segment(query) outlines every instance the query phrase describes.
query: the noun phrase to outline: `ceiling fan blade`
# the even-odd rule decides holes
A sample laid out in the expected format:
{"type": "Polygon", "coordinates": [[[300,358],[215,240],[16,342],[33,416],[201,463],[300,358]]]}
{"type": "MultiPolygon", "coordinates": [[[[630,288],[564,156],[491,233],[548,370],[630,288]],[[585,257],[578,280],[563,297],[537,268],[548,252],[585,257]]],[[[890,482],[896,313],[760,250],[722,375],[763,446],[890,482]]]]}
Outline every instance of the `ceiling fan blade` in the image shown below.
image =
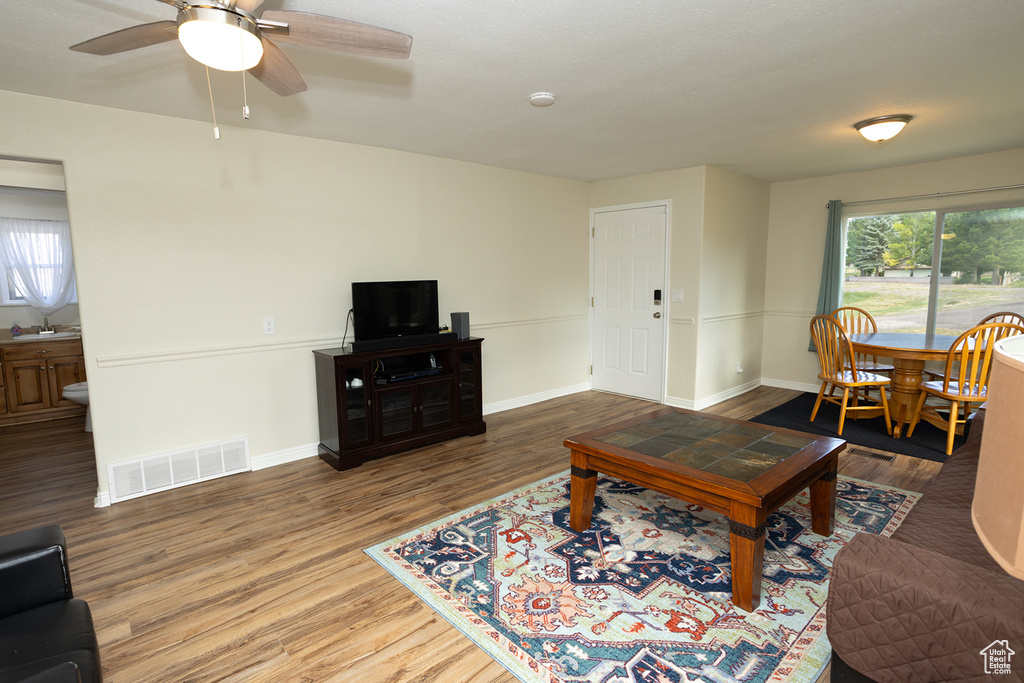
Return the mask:
{"type": "Polygon", "coordinates": [[[110,33],[73,45],[69,49],[81,52],[98,55],[108,55],[171,41],[177,39],[177,26],[175,21],[161,21],[131,27],[110,33]]]}
{"type": "Polygon", "coordinates": [[[250,74],[279,95],[284,96],[292,95],[306,90],[307,86],[299,73],[281,50],[265,36],[262,39],[264,53],[259,63],[249,70],[250,74]]]}
{"type": "Polygon", "coordinates": [[[264,0],[236,0],[235,7],[250,13],[253,13],[263,4],[264,0]]]}
{"type": "Polygon", "coordinates": [[[409,58],[413,38],[405,34],[361,23],[305,12],[282,10],[265,10],[261,16],[261,20],[288,24],[288,31],[279,33],[271,26],[260,28],[271,34],[279,42],[303,46],[335,50],[362,55],[400,59],[409,58]]]}

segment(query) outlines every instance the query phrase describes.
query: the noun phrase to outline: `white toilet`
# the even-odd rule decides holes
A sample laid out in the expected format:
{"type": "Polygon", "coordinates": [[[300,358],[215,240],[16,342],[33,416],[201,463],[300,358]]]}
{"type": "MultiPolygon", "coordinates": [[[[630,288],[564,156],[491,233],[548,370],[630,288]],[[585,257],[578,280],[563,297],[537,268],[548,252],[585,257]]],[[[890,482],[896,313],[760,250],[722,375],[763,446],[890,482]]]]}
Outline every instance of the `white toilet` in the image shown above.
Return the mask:
{"type": "Polygon", "coordinates": [[[89,408],[89,402],[87,382],[82,382],[66,385],[63,389],[62,394],[64,398],[78,404],[87,406],[85,429],[86,432],[92,432],[91,415],[91,408],[89,408]]]}

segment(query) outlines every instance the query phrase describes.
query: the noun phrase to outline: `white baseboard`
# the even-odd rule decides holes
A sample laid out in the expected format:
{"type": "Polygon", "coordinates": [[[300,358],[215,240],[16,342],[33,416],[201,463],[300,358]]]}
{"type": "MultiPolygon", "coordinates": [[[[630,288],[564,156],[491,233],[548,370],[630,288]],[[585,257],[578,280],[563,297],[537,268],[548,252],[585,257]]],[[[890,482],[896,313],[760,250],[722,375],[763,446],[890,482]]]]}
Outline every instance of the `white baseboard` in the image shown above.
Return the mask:
{"type": "Polygon", "coordinates": [[[812,384],[767,378],[761,378],[761,384],[765,386],[789,389],[814,393],[815,395],[819,391],[821,384],[819,383],[812,384]]]}
{"type": "Polygon", "coordinates": [[[666,396],[664,404],[668,406],[690,410],[697,410],[695,401],[670,396],[666,396]]]}
{"type": "MultiPolygon", "coordinates": [[[[540,393],[509,400],[484,405],[483,410],[485,415],[524,406],[543,401],[589,390],[591,386],[587,383],[540,393]]],[[[318,444],[314,443],[265,454],[251,456],[251,469],[254,471],[299,460],[308,457],[318,457],[318,444]]]]}
{"type": "MultiPolygon", "coordinates": [[[[817,393],[819,385],[763,378],[696,401],[674,397],[666,397],[665,405],[692,410],[701,410],[725,400],[735,397],[761,386],[768,386],[817,393]]],[[[530,405],[551,399],[591,390],[589,382],[484,405],[485,415],[530,405]]],[[[261,455],[250,456],[251,470],[255,471],[311,457],[318,457],[318,444],[308,444],[261,455]]],[[[94,503],[95,508],[107,507],[111,505],[109,492],[98,488],[94,503]]]]}
{"type": "Polygon", "coordinates": [[[676,397],[666,397],[665,404],[671,406],[691,410],[699,411],[721,402],[740,395],[757,388],[764,383],[760,380],[756,379],[745,384],[737,386],[712,396],[696,400],[689,400],[676,397]]]}
{"type": "Polygon", "coordinates": [[[489,404],[485,404],[483,408],[484,415],[486,415],[525,406],[544,401],[590,390],[591,387],[590,382],[557,389],[489,404]]]}
{"type": "Polygon", "coordinates": [[[291,462],[310,457],[318,457],[318,444],[314,443],[265,454],[259,455],[251,456],[251,470],[254,471],[291,462]]]}

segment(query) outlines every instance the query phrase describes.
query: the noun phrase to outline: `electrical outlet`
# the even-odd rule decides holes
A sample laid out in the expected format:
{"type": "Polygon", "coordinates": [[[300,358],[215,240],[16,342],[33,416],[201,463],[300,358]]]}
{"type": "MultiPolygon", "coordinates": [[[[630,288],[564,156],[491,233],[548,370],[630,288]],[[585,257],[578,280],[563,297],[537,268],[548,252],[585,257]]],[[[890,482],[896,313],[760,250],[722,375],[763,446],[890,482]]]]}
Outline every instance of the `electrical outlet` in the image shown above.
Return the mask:
{"type": "Polygon", "coordinates": [[[267,335],[274,335],[276,332],[275,323],[275,319],[272,317],[265,317],[263,326],[264,334],[267,335]]]}
{"type": "Polygon", "coordinates": [[[745,371],[744,370],[741,363],[737,363],[736,366],[736,374],[741,374],[745,371]]]}

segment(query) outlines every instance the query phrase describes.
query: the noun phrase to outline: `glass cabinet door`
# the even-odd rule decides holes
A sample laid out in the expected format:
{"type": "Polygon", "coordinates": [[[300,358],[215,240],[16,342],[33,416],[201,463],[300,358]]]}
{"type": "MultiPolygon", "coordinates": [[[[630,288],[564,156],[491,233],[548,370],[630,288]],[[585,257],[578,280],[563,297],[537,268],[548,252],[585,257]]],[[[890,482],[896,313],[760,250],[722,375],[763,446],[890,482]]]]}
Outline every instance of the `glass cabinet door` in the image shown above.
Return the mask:
{"type": "Polygon", "coordinates": [[[439,383],[423,385],[420,389],[420,408],[421,426],[426,427],[431,427],[453,422],[454,418],[451,399],[451,384],[450,379],[439,383]]]}
{"type": "Polygon", "coordinates": [[[386,439],[413,433],[414,429],[415,407],[414,396],[415,388],[410,386],[384,390],[378,393],[379,401],[379,421],[382,439],[386,439]]]}
{"type": "Polygon", "coordinates": [[[342,366],[341,371],[343,383],[342,416],[342,442],[344,447],[349,448],[367,444],[371,441],[370,424],[367,395],[368,367],[364,364],[348,366],[342,366]]]}
{"type": "Polygon", "coordinates": [[[459,415],[460,420],[479,417],[482,411],[480,388],[478,384],[478,377],[480,372],[479,363],[479,350],[459,351],[458,356],[458,364],[457,371],[459,415]]]}

